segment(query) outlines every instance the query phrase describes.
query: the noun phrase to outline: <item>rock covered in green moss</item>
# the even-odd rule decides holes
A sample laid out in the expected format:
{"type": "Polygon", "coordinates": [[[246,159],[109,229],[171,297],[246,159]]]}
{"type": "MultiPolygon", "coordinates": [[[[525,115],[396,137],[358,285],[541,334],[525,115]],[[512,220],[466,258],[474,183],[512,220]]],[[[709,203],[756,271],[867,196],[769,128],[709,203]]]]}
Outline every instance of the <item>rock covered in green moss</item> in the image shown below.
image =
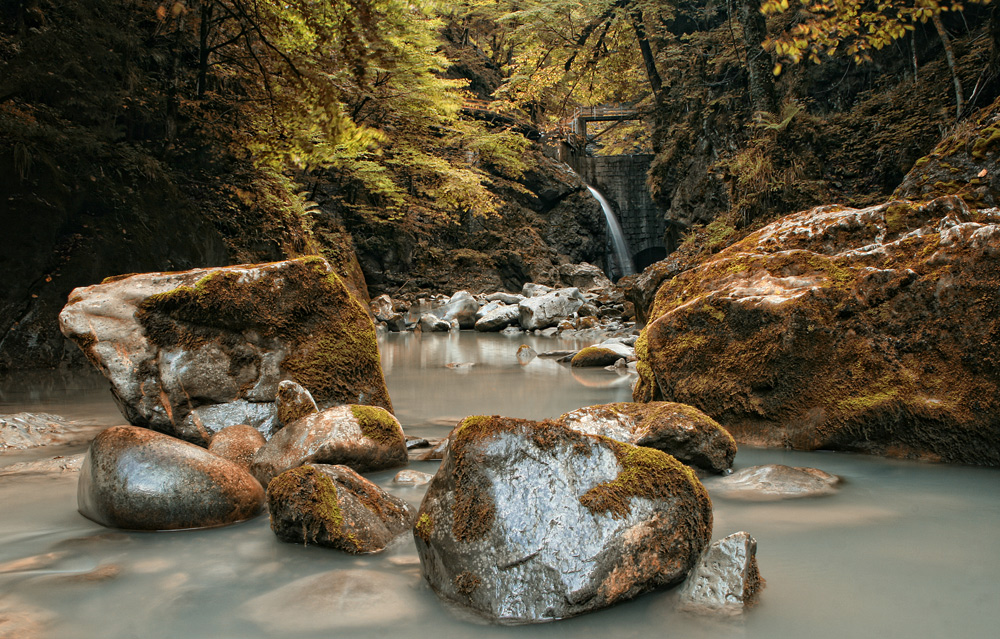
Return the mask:
{"type": "Polygon", "coordinates": [[[397,536],[409,530],[413,524],[413,510],[406,502],[389,494],[348,467],[340,465],[310,464],[285,471],[270,481],[267,490],[268,505],[271,516],[271,528],[280,540],[292,543],[312,544],[333,548],[354,554],[378,552],[397,536]]]}
{"type": "Polygon", "coordinates": [[[365,309],[322,257],[311,257],[273,263],[201,269],[172,273],[149,273],[109,279],[98,285],[75,289],[60,316],[61,329],[110,380],[115,398],[130,423],[148,427],[204,445],[222,427],[240,423],[249,424],[268,436],[275,428],[275,400],[280,380],[292,379],[310,390],[321,407],[346,402],[391,407],[381,368],[374,327],[365,309]]]}
{"type": "Polygon", "coordinates": [[[140,530],[166,530],[211,527],[243,521],[257,515],[264,502],[264,492],[260,485],[245,469],[198,446],[151,430],[129,426],[116,426],[103,431],[92,443],[83,462],[78,483],[78,507],[84,516],[104,526],[140,530]]]}
{"type": "Polygon", "coordinates": [[[465,418],[453,432],[448,451],[422,502],[414,533],[425,579],[440,596],[470,609],[492,621],[503,623],[528,623],[548,621],[596,610],[683,579],[711,537],[712,511],[707,492],[691,470],[664,453],[574,431],[558,423],[478,416],[465,418]]]}
{"type": "Polygon", "coordinates": [[[206,450],[239,465],[245,469],[249,470],[253,456],[266,441],[261,433],[249,425],[243,424],[237,424],[232,426],[228,426],[214,434],[206,450]]]}
{"type": "Polygon", "coordinates": [[[658,292],[652,316],[636,345],[640,378],[633,395],[637,401],[668,400],[696,406],[723,424],[740,442],[803,449],[837,449],[1000,466],[1000,362],[995,355],[1000,328],[1000,217],[995,210],[971,211],[959,198],[947,197],[924,204],[900,201],[858,210],[828,205],[782,218],[665,283],[658,292]]]}
{"type": "Polygon", "coordinates": [[[737,449],[734,438],[713,419],[691,406],[669,402],[651,402],[647,403],[615,403],[581,408],[562,415],[559,420],[568,427],[578,431],[664,451],[686,464],[692,465],[710,472],[719,473],[731,468],[737,449]]]}
{"type": "Polygon", "coordinates": [[[404,434],[399,423],[391,413],[378,407],[353,405],[333,407],[317,413],[310,414],[279,430],[255,455],[251,465],[252,472],[262,485],[267,485],[272,478],[290,469],[309,463],[338,464],[345,465],[361,472],[380,470],[405,464],[408,460],[404,434]]]}
{"type": "Polygon", "coordinates": [[[766,581],[761,577],[756,558],[757,542],[748,532],[740,531],[713,543],[703,552],[698,562],[680,589],[678,609],[695,613],[729,616],[739,615],[756,603],[766,581]]]}
{"type": "Polygon", "coordinates": [[[610,341],[580,349],[571,359],[570,362],[572,367],[602,367],[614,365],[619,359],[623,359],[627,362],[635,359],[634,349],[619,342],[610,341]]]}
{"type": "Polygon", "coordinates": [[[275,402],[276,406],[278,427],[287,425],[305,416],[319,411],[315,401],[309,391],[301,385],[291,380],[284,380],[279,383],[275,402]]]}

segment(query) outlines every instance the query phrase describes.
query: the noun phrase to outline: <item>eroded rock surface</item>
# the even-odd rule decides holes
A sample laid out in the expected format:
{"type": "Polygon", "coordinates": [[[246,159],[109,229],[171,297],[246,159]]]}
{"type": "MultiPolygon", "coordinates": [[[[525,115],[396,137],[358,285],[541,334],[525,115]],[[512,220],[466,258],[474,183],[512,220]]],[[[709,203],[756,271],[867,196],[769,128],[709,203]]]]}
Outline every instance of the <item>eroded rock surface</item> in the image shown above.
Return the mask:
{"type": "Polygon", "coordinates": [[[739,615],[748,607],[754,605],[766,581],[761,577],[756,559],[757,542],[748,532],[740,531],[713,543],[706,549],[680,589],[678,609],[704,614],[739,615]]]}
{"type": "Polygon", "coordinates": [[[383,379],[373,324],[365,309],[322,258],[312,257],[273,263],[202,269],[171,273],[150,273],[111,278],[98,285],[75,289],[60,316],[61,329],[109,379],[115,398],[128,421],[205,445],[214,433],[227,426],[245,422],[268,436],[275,428],[277,384],[284,379],[293,380],[308,388],[321,406],[347,402],[391,407],[383,379]]]}
{"type": "Polygon", "coordinates": [[[345,465],[361,472],[373,471],[405,464],[408,459],[403,431],[398,421],[387,411],[377,407],[349,405],[334,407],[321,412],[308,415],[278,431],[254,456],[251,466],[254,475],[264,487],[276,476],[292,468],[311,463],[345,465]]]}
{"type": "Polygon", "coordinates": [[[691,470],[664,453],[576,432],[556,423],[489,417],[468,417],[456,428],[448,451],[423,500],[414,531],[424,577],[438,594],[499,623],[526,623],[548,621],[603,608],[646,591],[681,581],[710,539],[712,522],[711,504],[705,490],[691,470]]]}
{"type": "Polygon", "coordinates": [[[151,430],[130,426],[116,426],[104,431],[94,440],[83,462],[78,483],[78,508],[84,516],[104,526],[137,530],[161,530],[199,528],[229,524],[248,519],[259,513],[264,501],[264,492],[261,486],[245,469],[198,446],[151,430]]]}
{"type": "Polygon", "coordinates": [[[646,403],[617,403],[585,407],[562,415],[559,420],[568,427],[585,433],[607,437],[620,441],[661,450],[675,457],[682,462],[717,474],[731,468],[738,447],[731,435],[715,421],[694,407],[670,402],[651,402],[646,403]]]}
{"type": "Polygon", "coordinates": [[[971,211],[959,198],[945,197],[923,204],[903,200],[859,210],[828,205],[784,217],[666,282],[658,292],[650,322],[636,346],[640,379],[634,394],[636,401],[671,400],[696,406],[723,424],[740,442],[803,449],[841,449],[993,466],[1000,465],[1000,363],[995,353],[1000,329],[1000,214],[994,209],[971,211]]]}
{"type": "Polygon", "coordinates": [[[346,466],[336,465],[312,464],[298,467],[280,474],[271,481],[267,489],[268,508],[271,514],[271,527],[279,539],[291,543],[314,544],[333,548],[354,554],[378,552],[397,536],[409,530],[413,523],[413,510],[406,502],[387,493],[346,466]]]}

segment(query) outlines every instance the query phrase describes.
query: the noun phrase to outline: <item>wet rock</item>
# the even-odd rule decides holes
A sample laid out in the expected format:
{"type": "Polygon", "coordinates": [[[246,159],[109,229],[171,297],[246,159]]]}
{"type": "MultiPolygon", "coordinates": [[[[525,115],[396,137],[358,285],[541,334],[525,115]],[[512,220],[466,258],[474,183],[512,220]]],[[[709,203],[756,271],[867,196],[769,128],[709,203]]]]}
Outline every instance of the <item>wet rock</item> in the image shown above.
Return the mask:
{"type": "Polygon", "coordinates": [[[252,473],[264,487],[271,479],[287,470],[306,464],[341,464],[365,472],[394,467],[407,462],[405,439],[400,423],[389,413],[379,407],[350,405],[335,407],[307,416],[280,430],[255,454],[251,466],[252,473]]]}
{"type": "Polygon", "coordinates": [[[43,446],[74,443],[84,441],[93,435],[94,427],[85,428],[58,415],[22,412],[16,414],[0,415],[0,451],[11,450],[23,450],[43,446]]]}
{"type": "Polygon", "coordinates": [[[500,331],[501,334],[507,336],[515,336],[520,335],[523,331],[519,327],[515,326],[509,326],[500,331]]]}
{"type": "Polygon", "coordinates": [[[245,422],[268,436],[275,426],[275,400],[280,380],[291,378],[309,389],[320,406],[346,402],[392,407],[383,380],[373,324],[367,312],[323,258],[310,257],[276,263],[200,269],[171,273],[149,273],[109,279],[98,285],[75,289],[60,316],[60,328],[109,379],[114,397],[128,421],[206,446],[213,433],[227,426],[245,422]]]}
{"type": "Polygon", "coordinates": [[[583,291],[590,291],[610,287],[614,285],[601,269],[591,264],[584,262],[583,263],[562,265],[559,269],[559,274],[563,285],[569,287],[575,287],[583,291]]]}
{"type": "Polygon", "coordinates": [[[593,304],[588,302],[582,305],[577,311],[577,315],[581,317],[596,317],[599,312],[598,308],[593,304]]]}
{"type": "Polygon", "coordinates": [[[427,483],[433,478],[433,474],[412,470],[402,470],[394,476],[393,483],[395,484],[413,486],[423,485],[427,483]]]}
{"type": "Polygon", "coordinates": [[[254,517],[263,505],[264,493],[260,485],[246,470],[193,444],[156,432],[132,426],[116,426],[103,431],[93,442],[83,462],[78,485],[78,504],[81,514],[103,526],[139,530],[158,530],[200,528],[234,523],[254,517]]]}
{"type": "Polygon", "coordinates": [[[558,419],[568,427],[581,432],[607,437],[636,445],[659,449],[673,456],[682,462],[717,474],[731,468],[738,447],[731,435],[715,421],[694,407],[670,402],[652,402],[647,403],[615,403],[581,408],[563,415],[558,419]]]}
{"type": "Polygon", "coordinates": [[[619,359],[623,359],[622,354],[617,350],[602,346],[591,346],[583,349],[575,354],[570,361],[573,367],[603,367],[612,365],[619,359]]]}
{"type": "Polygon", "coordinates": [[[291,380],[284,380],[279,383],[275,404],[277,411],[278,428],[289,424],[306,415],[318,412],[318,407],[312,396],[306,388],[291,380]]]}
{"type": "Polygon", "coordinates": [[[466,291],[460,291],[455,293],[443,308],[439,309],[441,319],[448,322],[457,321],[460,329],[473,329],[477,321],[477,314],[481,305],[471,294],[466,291]]]}
{"type": "Polygon", "coordinates": [[[519,322],[521,327],[527,330],[543,329],[555,326],[561,319],[573,315],[582,305],[584,301],[578,289],[574,288],[568,288],[557,290],[527,299],[519,303],[518,307],[520,312],[519,322]]]}
{"type": "Polygon", "coordinates": [[[532,282],[526,282],[522,288],[522,297],[525,299],[546,294],[554,290],[552,287],[532,282]]]}
{"type": "Polygon", "coordinates": [[[482,305],[476,313],[476,317],[477,321],[480,320],[488,314],[493,312],[499,308],[506,306],[503,302],[497,301],[491,301],[482,305]]]}
{"type": "Polygon", "coordinates": [[[520,311],[518,306],[501,306],[486,314],[474,324],[475,330],[482,332],[489,332],[500,331],[518,322],[520,318],[520,311]]]}
{"type": "Polygon", "coordinates": [[[486,300],[490,302],[498,301],[506,305],[516,305],[526,297],[524,295],[514,294],[503,292],[497,292],[486,296],[486,300]]]}
{"type": "Polygon", "coordinates": [[[213,436],[207,450],[212,453],[230,461],[249,471],[254,454],[267,442],[259,431],[244,423],[224,428],[213,436]]]}
{"type": "Polygon", "coordinates": [[[560,359],[569,356],[570,358],[579,351],[565,350],[550,350],[538,354],[538,358],[556,359],[560,359]]]}
{"type": "Polygon", "coordinates": [[[395,313],[385,321],[390,332],[403,332],[407,330],[407,324],[403,315],[399,313],[395,313]]]}
{"type": "Polygon", "coordinates": [[[427,439],[416,437],[406,436],[406,440],[405,444],[408,451],[412,449],[429,448],[430,444],[427,439]]]}
{"type": "Polygon", "coordinates": [[[396,314],[392,300],[388,295],[384,294],[375,298],[371,301],[369,306],[373,315],[377,321],[383,321],[388,322],[390,318],[396,314]]]}
{"type": "Polygon", "coordinates": [[[58,456],[48,459],[20,462],[6,466],[0,468],[0,477],[11,476],[46,475],[58,476],[67,473],[76,473],[81,470],[84,453],[66,456],[58,456]]]}
{"type": "Polygon", "coordinates": [[[422,332],[449,332],[451,329],[449,322],[445,321],[430,313],[424,313],[419,317],[418,324],[419,327],[422,332]]]}
{"type": "Polygon", "coordinates": [[[445,438],[438,440],[434,439],[430,440],[430,450],[415,450],[410,453],[410,461],[434,461],[443,459],[449,447],[449,438],[445,438]]]}
{"type": "Polygon", "coordinates": [[[716,495],[727,498],[754,501],[766,501],[795,498],[820,497],[835,494],[841,482],[839,477],[814,468],[791,466],[772,464],[751,467],[737,471],[727,477],[713,478],[708,485],[716,495]]]}
{"type": "Polygon", "coordinates": [[[524,366],[531,362],[538,354],[529,346],[523,343],[518,349],[516,353],[516,357],[520,365],[524,366]]]}
{"type": "Polygon", "coordinates": [[[646,591],[682,581],[710,539],[712,516],[709,497],[691,470],[664,453],[579,433],[555,423],[488,417],[468,417],[453,431],[451,447],[429,488],[418,515],[414,535],[425,579],[440,596],[466,607],[491,620],[506,623],[532,623],[567,617],[603,608],[646,591]]]}
{"type": "Polygon", "coordinates": [[[707,614],[738,615],[756,602],[766,582],[760,575],[756,559],[756,541],[749,533],[741,531],[713,543],[702,554],[698,562],[680,589],[678,609],[707,614]]]}
{"type": "Polygon", "coordinates": [[[740,442],[808,450],[830,449],[1000,467],[1000,367],[985,363],[995,360],[996,318],[1000,303],[1000,215],[991,210],[971,211],[959,198],[947,197],[924,203],[897,201],[859,210],[827,205],[781,218],[663,284],[656,297],[654,317],[637,344],[639,381],[633,396],[638,401],[665,399],[695,405],[714,417],[725,415],[726,427],[740,442]]]}
{"type": "Polygon", "coordinates": [[[349,468],[341,465],[308,464],[281,473],[268,484],[267,493],[268,505],[271,516],[271,528],[280,540],[292,543],[313,544],[337,549],[353,554],[380,552],[393,538],[412,528],[413,511],[406,502],[387,493],[349,468]]]}

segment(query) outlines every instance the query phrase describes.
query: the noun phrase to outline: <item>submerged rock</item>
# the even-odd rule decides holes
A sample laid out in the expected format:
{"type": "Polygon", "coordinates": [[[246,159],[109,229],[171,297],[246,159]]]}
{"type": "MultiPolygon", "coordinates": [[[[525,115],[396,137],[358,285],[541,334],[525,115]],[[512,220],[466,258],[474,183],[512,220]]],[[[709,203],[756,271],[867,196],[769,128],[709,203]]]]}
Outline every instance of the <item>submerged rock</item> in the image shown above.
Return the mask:
{"type": "Polygon", "coordinates": [[[453,432],[449,449],[422,502],[414,533],[425,579],[440,596],[469,608],[491,620],[503,623],[527,623],[548,621],[600,609],[649,590],[681,581],[711,537],[712,507],[705,490],[692,471],[664,453],[574,431],[556,423],[489,417],[468,417],[453,432]]]}
{"type": "Polygon", "coordinates": [[[735,472],[730,476],[712,479],[710,486],[717,495],[728,498],[758,501],[827,496],[836,493],[841,482],[839,477],[814,468],[791,466],[772,464],[751,467],[735,472]]]}
{"type": "Polygon", "coordinates": [[[562,415],[559,420],[568,427],[586,433],[603,436],[632,444],[659,449],[685,463],[717,474],[731,468],[738,447],[731,435],[715,421],[694,407],[668,402],[650,402],[646,403],[615,403],[582,408],[562,415]]]}
{"type": "Polygon", "coordinates": [[[305,416],[319,411],[318,407],[312,396],[306,388],[291,380],[284,380],[279,383],[275,402],[277,413],[277,420],[279,428],[289,424],[305,416]]]}
{"type": "Polygon", "coordinates": [[[738,615],[756,602],[766,582],[760,575],[756,559],[756,541],[749,533],[741,531],[713,543],[706,549],[680,589],[678,609],[706,614],[738,615]]]}
{"type": "Polygon", "coordinates": [[[522,344],[517,350],[516,355],[517,360],[520,365],[524,366],[531,362],[537,355],[536,351],[526,344],[522,344]]]}
{"type": "Polygon", "coordinates": [[[412,470],[402,470],[393,477],[393,483],[401,485],[414,486],[423,485],[427,483],[433,478],[433,474],[412,470]]]}
{"type": "Polygon", "coordinates": [[[309,463],[341,464],[362,472],[378,470],[405,464],[408,460],[404,434],[398,421],[389,412],[377,407],[349,405],[335,407],[309,415],[281,429],[255,454],[251,466],[254,475],[264,487],[276,476],[287,470],[309,463]]]}
{"type": "Polygon", "coordinates": [[[264,492],[259,483],[243,468],[198,446],[151,430],[129,426],[116,426],[103,431],[93,442],[83,462],[78,483],[78,504],[80,513],[103,526],[139,530],[163,530],[211,527],[243,521],[258,514],[264,502],[264,492]]]}
{"type": "Polygon", "coordinates": [[[413,511],[406,502],[387,493],[346,466],[338,465],[313,464],[298,467],[280,474],[269,483],[267,490],[268,507],[271,514],[271,528],[280,540],[292,543],[314,544],[356,554],[378,552],[397,536],[409,530],[413,522],[413,511]]]}
{"type": "Polygon", "coordinates": [[[545,329],[549,327],[555,327],[561,319],[573,315],[585,302],[578,288],[566,288],[527,298],[518,304],[520,317],[519,322],[521,327],[526,330],[545,329]]]}
{"type": "Polygon", "coordinates": [[[58,415],[22,412],[16,414],[0,415],[0,451],[11,450],[22,450],[43,446],[84,442],[92,436],[93,431],[101,427],[93,426],[83,426],[58,415]]]}
{"type": "Polygon", "coordinates": [[[218,432],[212,437],[207,450],[212,453],[239,465],[249,471],[252,459],[256,452],[264,445],[266,441],[259,431],[244,423],[224,428],[218,432]]]}
{"type": "Polygon", "coordinates": [[[111,278],[98,285],[75,289],[60,316],[61,329],[109,379],[115,399],[128,421],[205,445],[214,433],[227,426],[246,422],[268,436],[275,427],[275,400],[280,380],[291,379],[308,388],[321,406],[345,402],[391,406],[382,374],[374,327],[365,309],[322,258],[310,257],[276,263],[200,269],[171,273],[151,273],[111,278]]]}
{"type": "Polygon", "coordinates": [[[722,421],[739,442],[804,449],[836,449],[994,466],[1000,465],[1000,365],[996,364],[997,319],[1000,315],[1000,217],[995,210],[971,211],[959,198],[947,197],[924,203],[898,201],[862,209],[825,206],[783,217],[663,284],[657,295],[651,319],[636,347],[640,379],[633,394],[636,401],[669,400],[694,405],[722,421]]]}

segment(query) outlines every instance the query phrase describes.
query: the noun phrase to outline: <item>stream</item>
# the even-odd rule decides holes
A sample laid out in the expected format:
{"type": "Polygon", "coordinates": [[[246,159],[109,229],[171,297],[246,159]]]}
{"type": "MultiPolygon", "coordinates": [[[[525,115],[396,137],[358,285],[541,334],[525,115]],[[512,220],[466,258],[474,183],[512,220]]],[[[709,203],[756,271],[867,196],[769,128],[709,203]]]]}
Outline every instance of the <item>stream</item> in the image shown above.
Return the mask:
{"type": "MultiPolygon", "coordinates": [[[[842,476],[846,482],[836,496],[755,503],[714,498],[714,540],[743,529],[757,538],[759,567],[767,583],[759,604],[739,619],[702,618],[674,611],[676,592],[658,591],[600,612],[548,624],[516,627],[489,626],[443,604],[422,581],[412,537],[404,536],[379,555],[352,556],[333,550],[279,543],[264,516],[230,527],[182,532],[142,533],[106,529],[80,516],[76,509],[76,474],[0,476],[0,616],[22,621],[29,631],[16,636],[77,639],[170,638],[350,637],[576,639],[673,637],[696,638],[845,638],[849,637],[976,638],[995,636],[1000,625],[1000,550],[1000,471],[990,469],[890,460],[851,454],[740,448],[734,468],[770,463],[815,467],[842,476]]],[[[606,370],[576,370],[541,357],[521,366],[514,354],[522,343],[540,352],[586,345],[545,338],[462,333],[390,334],[379,341],[386,379],[397,416],[408,434],[442,438],[466,414],[492,414],[541,419],[583,406],[630,399],[630,377],[606,370]]],[[[53,373],[14,377],[0,384],[0,413],[49,412],[103,427],[123,422],[102,379],[95,373],[68,376],[53,373]]],[[[84,445],[0,454],[0,471],[11,463],[83,452],[84,445]]],[[[394,470],[366,475],[392,493],[418,506],[425,488],[392,485],[394,470]]],[[[409,468],[433,473],[439,462],[415,462],[409,468]]]]}

